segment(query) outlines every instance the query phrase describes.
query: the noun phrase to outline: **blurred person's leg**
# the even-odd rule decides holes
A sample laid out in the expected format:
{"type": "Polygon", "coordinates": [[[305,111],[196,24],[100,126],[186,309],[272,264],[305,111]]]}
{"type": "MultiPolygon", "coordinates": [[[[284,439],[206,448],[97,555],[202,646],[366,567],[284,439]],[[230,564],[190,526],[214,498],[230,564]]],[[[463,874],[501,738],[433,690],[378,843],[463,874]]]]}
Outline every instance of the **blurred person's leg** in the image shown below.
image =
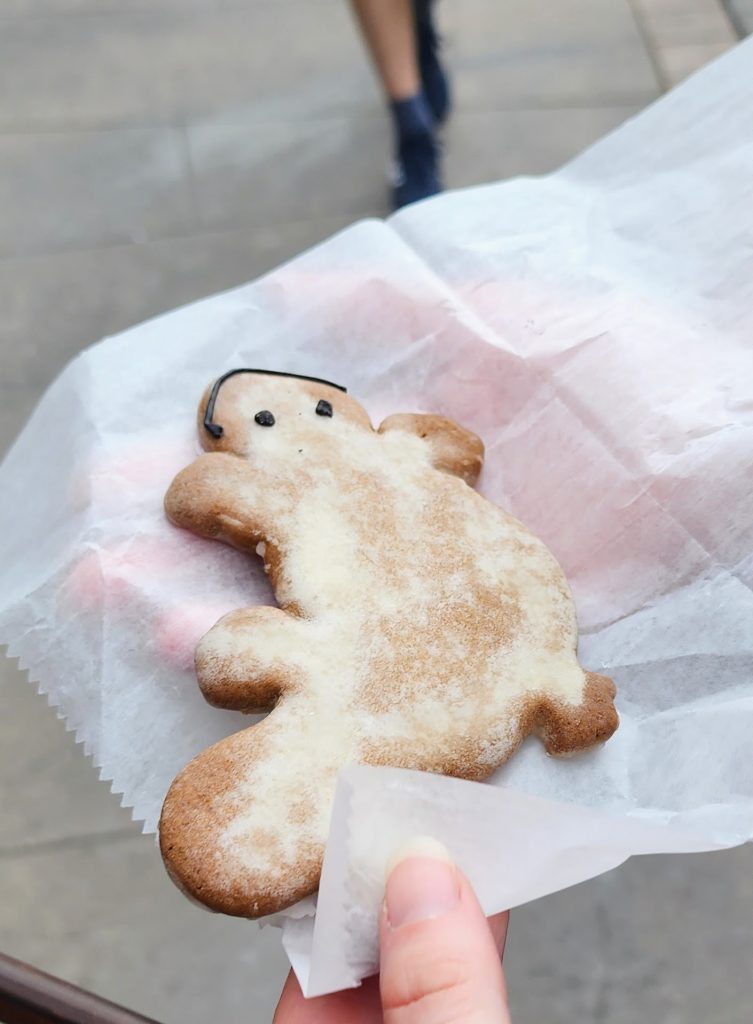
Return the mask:
{"type": "Polygon", "coordinates": [[[423,89],[437,124],[441,124],[449,114],[450,104],[450,96],[448,79],[439,57],[440,47],[440,39],[434,23],[434,0],[413,0],[416,27],[419,68],[423,89]]]}
{"type": "Polygon", "coordinates": [[[403,101],[416,96],[421,90],[420,74],[417,57],[412,4],[410,0],[351,0],[366,42],[377,70],[388,101],[403,101]]]}
{"type": "Polygon", "coordinates": [[[421,20],[430,22],[431,2],[416,3],[416,13],[410,0],[351,0],[391,110],[395,134],[396,169],[392,202],[396,208],[437,193],[441,189],[438,165],[439,149],[435,133],[435,116],[422,84],[420,57],[421,20]]]}

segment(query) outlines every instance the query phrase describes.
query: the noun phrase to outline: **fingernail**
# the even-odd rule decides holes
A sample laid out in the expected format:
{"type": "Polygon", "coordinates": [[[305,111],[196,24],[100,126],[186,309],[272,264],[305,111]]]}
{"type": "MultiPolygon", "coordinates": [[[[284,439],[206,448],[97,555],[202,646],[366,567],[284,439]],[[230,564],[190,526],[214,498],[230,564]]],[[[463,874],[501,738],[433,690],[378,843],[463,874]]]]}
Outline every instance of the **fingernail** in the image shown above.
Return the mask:
{"type": "Polygon", "coordinates": [[[453,909],[459,901],[459,888],[456,870],[448,851],[441,843],[429,837],[421,837],[412,840],[400,847],[390,861],[385,893],[385,905],[388,922],[393,929],[415,922],[440,917],[453,909]]]}

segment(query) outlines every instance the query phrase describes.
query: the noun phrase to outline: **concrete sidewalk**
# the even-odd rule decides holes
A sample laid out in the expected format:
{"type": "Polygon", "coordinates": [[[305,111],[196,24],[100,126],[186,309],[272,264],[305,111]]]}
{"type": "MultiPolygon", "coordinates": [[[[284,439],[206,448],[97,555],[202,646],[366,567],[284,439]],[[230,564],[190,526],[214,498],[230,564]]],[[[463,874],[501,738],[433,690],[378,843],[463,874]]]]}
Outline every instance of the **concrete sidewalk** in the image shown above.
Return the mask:
{"type": "MultiPolygon", "coordinates": [[[[359,217],[386,214],[389,131],[372,75],[343,0],[2,0],[0,18],[0,449],[6,449],[44,388],[76,351],[101,337],[184,302],[247,281],[359,217]]],[[[141,836],[57,721],[9,661],[0,663],[0,948],[168,1023],[269,1021],[286,967],[276,933],[194,909],[167,881],[152,840],[141,836]]],[[[452,187],[552,169],[659,96],[663,90],[735,43],[734,29],[718,0],[451,0],[440,6],[457,105],[446,135],[446,181],[452,187]]],[[[753,1020],[752,853],[747,849],[706,857],[648,859],[514,913],[507,960],[516,1024],[568,1021],[739,1024],[753,1020]]]]}

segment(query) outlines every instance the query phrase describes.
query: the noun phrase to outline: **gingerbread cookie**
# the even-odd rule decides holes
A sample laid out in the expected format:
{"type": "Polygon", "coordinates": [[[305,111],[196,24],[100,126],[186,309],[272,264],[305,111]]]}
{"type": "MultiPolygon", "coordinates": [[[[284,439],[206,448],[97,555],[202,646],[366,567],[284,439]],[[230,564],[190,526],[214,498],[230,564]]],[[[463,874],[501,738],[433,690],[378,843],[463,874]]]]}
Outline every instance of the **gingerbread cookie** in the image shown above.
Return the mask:
{"type": "Polygon", "coordinates": [[[483,445],[476,436],[439,415],[392,415],[375,431],[364,409],[339,387],[313,379],[244,370],[224,375],[202,399],[198,421],[205,453],[175,477],[166,497],[166,512],[174,524],[262,557],[280,607],[251,607],[226,614],[202,639],[195,654],[201,692],[212,705],[246,712],[271,711],[264,720],[217,743],[190,762],[174,781],[164,803],[160,827],[161,850],[170,874],[189,894],[217,911],[254,918],[284,909],[317,889],[337,772],[346,764],[390,765],[482,780],[503,763],[527,734],[535,731],[551,754],[568,754],[605,741],[618,726],[612,681],[581,669],[576,658],[577,631],[573,601],[562,571],[546,547],[521,524],[472,489],[483,462],[483,445]]]}

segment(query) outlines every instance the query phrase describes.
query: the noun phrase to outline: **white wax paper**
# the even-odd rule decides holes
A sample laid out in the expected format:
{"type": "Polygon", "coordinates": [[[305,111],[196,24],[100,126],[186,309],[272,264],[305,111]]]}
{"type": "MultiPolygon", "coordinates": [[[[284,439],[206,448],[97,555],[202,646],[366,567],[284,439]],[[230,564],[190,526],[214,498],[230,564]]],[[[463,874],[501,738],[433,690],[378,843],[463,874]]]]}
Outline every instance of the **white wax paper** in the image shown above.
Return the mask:
{"type": "Polygon", "coordinates": [[[198,452],[193,416],[204,385],[230,367],[258,366],[323,376],[347,385],[377,420],[394,411],[437,411],[479,432],[488,446],[481,491],[525,521],[557,554],[574,588],[582,629],[581,662],[616,679],[622,727],[605,748],[568,761],[550,760],[533,740],[486,786],[382,769],[350,768],[341,777],[315,923],[304,907],[285,919],[284,942],[309,995],[349,985],[375,968],[373,923],[386,853],[409,832],[431,832],[448,842],[490,913],[598,874],[632,854],[729,846],[753,838],[753,136],[753,44],[749,41],[554,175],[447,194],[381,222],[356,225],[258,282],[143,324],[84,352],[56,379],[2,465],[0,639],[66,719],[96,765],[148,831],[155,829],[163,795],[176,772],[199,750],[249,722],[203,704],[190,664],[194,642],[225,610],[272,599],[260,567],[239,553],[172,528],[162,516],[162,497],[171,477],[198,452]]]}

